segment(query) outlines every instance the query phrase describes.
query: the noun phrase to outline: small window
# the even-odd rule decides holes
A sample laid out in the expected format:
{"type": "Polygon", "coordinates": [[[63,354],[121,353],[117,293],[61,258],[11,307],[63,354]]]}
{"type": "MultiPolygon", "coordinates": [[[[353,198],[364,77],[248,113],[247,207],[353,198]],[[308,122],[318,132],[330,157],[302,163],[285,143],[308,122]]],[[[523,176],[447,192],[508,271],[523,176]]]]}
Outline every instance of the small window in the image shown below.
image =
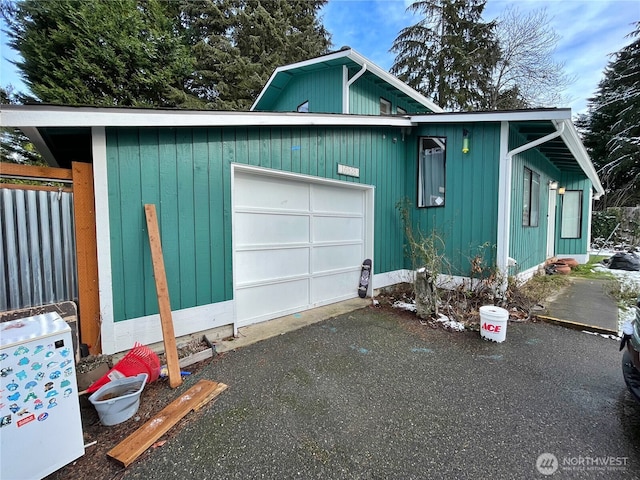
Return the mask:
{"type": "Polygon", "coordinates": [[[419,141],[418,170],[418,207],[440,207],[445,205],[445,164],[446,138],[442,137],[421,137],[419,141]]]}
{"type": "Polygon", "coordinates": [[[561,213],[562,217],[561,226],[561,238],[581,238],[582,220],[582,191],[578,190],[571,191],[567,190],[562,197],[562,208],[561,213]]]}
{"type": "Polygon", "coordinates": [[[380,100],[380,114],[383,115],[391,115],[391,102],[381,97],[380,100]]]}
{"type": "Polygon", "coordinates": [[[396,110],[397,114],[400,115],[406,115],[407,113],[408,112],[404,109],[400,107],[397,107],[396,110]]]}
{"type": "Polygon", "coordinates": [[[523,207],[523,226],[537,227],[539,218],[540,192],[540,175],[525,167],[524,172],[523,207]]]}
{"type": "Polygon", "coordinates": [[[297,112],[304,113],[308,113],[309,111],[309,101],[305,101],[304,103],[300,104],[297,108],[297,112]]]}

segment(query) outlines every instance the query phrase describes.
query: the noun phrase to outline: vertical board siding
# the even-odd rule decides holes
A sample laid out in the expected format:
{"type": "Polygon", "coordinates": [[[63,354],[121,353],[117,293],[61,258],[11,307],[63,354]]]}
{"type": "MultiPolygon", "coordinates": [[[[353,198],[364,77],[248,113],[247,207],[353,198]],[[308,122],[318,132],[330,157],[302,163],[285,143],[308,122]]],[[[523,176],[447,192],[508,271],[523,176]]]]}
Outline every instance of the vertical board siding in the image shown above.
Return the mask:
{"type": "Polygon", "coordinates": [[[0,310],[10,310],[43,305],[56,302],[77,300],[77,279],[73,214],[73,193],[37,190],[0,189],[0,310]]]}
{"type": "MultiPolygon", "coordinates": [[[[560,171],[543,155],[536,149],[530,149],[512,158],[512,194],[510,228],[511,232],[509,251],[509,256],[516,260],[520,271],[533,267],[545,261],[547,253],[547,245],[549,189],[549,182],[553,180],[560,180],[560,171]],[[539,211],[538,226],[522,226],[524,194],[524,175],[525,167],[540,175],[539,211]]],[[[509,146],[510,150],[527,142],[524,138],[513,129],[510,131],[509,146]]],[[[559,219],[556,214],[556,226],[559,219]]]]}
{"type": "MultiPolygon", "coordinates": [[[[430,113],[429,109],[416,103],[415,101],[409,102],[406,96],[398,94],[397,90],[389,90],[381,86],[373,81],[373,74],[365,74],[350,86],[349,106],[351,114],[372,115],[380,115],[380,98],[382,97],[391,102],[391,109],[392,113],[396,112],[397,107],[403,108],[410,113],[430,113]]],[[[359,71],[359,69],[350,69],[349,76],[351,77],[359,71]]]]}
{"type": "Polygon", "coordinates": [[[587,252],[589,247],[588,243],[589,203],[589,192],[592,187],[591,181],[583,175],[577,173],[563,172],[559,180],[559,185],[564,187],[568,190],[583,190],[582,203],[582,216],[581,233],[579,238],[561,238],[562,212],[562,203],[563,197],[559,196],[557,204],[556,229],[556,256],[574,255],[583,252],[587,252]]]}
{"type": "Polygon", "coordinates": [[[158,214],[172,309],[180,309],[233,299],[232,235],[231,220],[231,163],[238,163],[375,186],[375,212],[374,253],[376,273],[404,268],[403,234],[395,204],[406,195],[405,177],[407,142],[401,141],[400,129],[355,127],[262,127],[258,128],[139,128],[107,128],[107,151],[112,257],[114,319],[118,321],[158,313],[143,207],[145,203],[155,203],[158,214]],[[337,175],[337,163],[359,167],[360,178],[337,175]]]}
{"type": "MultiPolygon", "coordinates": [[[[465,276],[470,276],[470,259],[480,254],[488,267],[494,266],[497,237],[498,183],[500,125],[496,124],[436,125],[427,125],[420,127],[412,141],[413,151],[408,153],[410,160],[407,164],[407,191],[410,192],[409,199],[412,205],[417,205],[418,163],[418,137],[423,136],[446,137],[445,207],[415,208],[412,227],[424,235],[434,234],[442,240],[445,246],[440,248],[446,259],[446,273],[465,276]],[[470,133],[470,151],[466,154],[462,154],[462,131],[465,127],[470,133]]],[[[412,267],[408,258],[407,269],[412,267]]]]}
{"type": "Polygon", "coordinates": [[[261,111],[295,112],[298,106],[304,102],[309,100],[309,113],[342,113],[342,65],[330,69],[303,74],[298,74],[290,79],[281,93],[271,106],[263,105],[261,111]]]}

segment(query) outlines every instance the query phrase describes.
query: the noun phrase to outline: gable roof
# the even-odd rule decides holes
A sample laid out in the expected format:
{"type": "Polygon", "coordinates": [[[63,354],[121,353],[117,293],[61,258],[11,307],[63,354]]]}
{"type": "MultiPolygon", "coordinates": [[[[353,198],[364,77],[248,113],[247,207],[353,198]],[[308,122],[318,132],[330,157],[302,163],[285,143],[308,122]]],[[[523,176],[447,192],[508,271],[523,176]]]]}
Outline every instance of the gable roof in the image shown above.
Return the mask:
{"type": "Polygon", "coordinates": [[[270,104],[272,100],[279,96],[291,78],[296,74],[313,72],[330,67],[341,66],[366,68],[366,75],[373,78],[378,85],[388,85],[387,90],[394,90],[400,95],[406,98],[409,103],[415,103],[437,113],[445,111],[432,101],[354,50],[349,47],[345,47],[341,50],[308,60],[276,68],[250,109],[251,111],[259,109],[261,105],[270,104]]]}

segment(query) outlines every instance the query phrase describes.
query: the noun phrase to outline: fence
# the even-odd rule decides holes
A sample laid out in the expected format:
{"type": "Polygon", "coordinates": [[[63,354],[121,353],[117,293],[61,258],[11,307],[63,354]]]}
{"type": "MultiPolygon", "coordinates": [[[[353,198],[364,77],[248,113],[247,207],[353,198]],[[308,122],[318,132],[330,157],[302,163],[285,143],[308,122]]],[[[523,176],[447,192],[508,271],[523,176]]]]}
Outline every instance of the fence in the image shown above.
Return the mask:
{"type": "Polygon", "coordinates": [[[73,193],[69,191],[0,188],[0,311],[30,307],[69,300],[76,301],[78,296],[73,207],[73,193]]]}

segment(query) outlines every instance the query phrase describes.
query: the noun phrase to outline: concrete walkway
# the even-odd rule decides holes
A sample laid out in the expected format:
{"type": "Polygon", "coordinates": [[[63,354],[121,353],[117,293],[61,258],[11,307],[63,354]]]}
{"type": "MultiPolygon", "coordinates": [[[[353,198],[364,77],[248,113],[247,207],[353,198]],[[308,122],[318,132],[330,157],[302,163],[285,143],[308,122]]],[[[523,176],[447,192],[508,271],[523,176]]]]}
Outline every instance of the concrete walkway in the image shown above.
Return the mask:
{"type": "Polygon", "coordinates": [[[571,277],[571,284],[564,288],[547,303],[545,313],[538,317],[548,322],[583,330],[606,334],[618,335],[618,307],[614,298],[608,293],[612,280],[600,280],[571,277]]]}

